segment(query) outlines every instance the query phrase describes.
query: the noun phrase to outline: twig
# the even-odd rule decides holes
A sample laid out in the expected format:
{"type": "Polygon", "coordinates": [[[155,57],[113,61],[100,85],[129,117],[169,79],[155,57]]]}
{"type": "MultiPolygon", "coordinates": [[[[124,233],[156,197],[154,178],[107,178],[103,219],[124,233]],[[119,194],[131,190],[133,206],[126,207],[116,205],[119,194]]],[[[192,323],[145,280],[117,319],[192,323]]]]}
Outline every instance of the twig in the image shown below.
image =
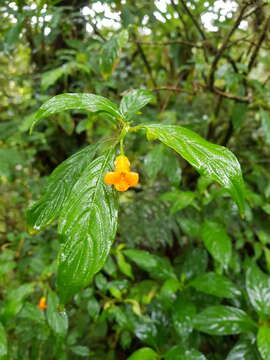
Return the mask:
{"type": "Polygon", "coordinates": [[[233,33],[235,32],[239,25],[242,19],[244,13],[246,9],[249,5],[246,3],[241,9],[237,18],[233,26],[226,36],[221,46],[218,50],[214,59],[210,70],[209,79],[209,87],[212,91],[214,88],[215,72],[217,68],[218,63],[222,55],[226,48],[233,33]]]}
{"type": "Polygon", "coordinates": [[[250,103],[251,101],[250,97],[246,96],[245,97],[225,92],[224,91],[220,89],[215,87],[213,90],[214,93],[219,95],[223,97],[228,99],[238,101],[236,102],[246,103],[250,103]]]}
{"type": "MultiPolygon", "coordinates": [[[[132,34],[132,36],[134,40],[136,43],[139,54],[140,54],[146,68],[150,78],[155,88],[156,86],[157,88],[157,84],[155,78],[153,77],[152,70],[147,58],[141,45],[137,40],[135,34],[132,34]]],[[[159,94],[157,95],[159,103],[161,103],[161,100],[159,94]]]]}
{"type": "Polygon", "coordinates": [[[174,0],[171,0],[171,3],[174,9],[177,13],[179,18],[183,24],[184,29],[186,37],[187,39],[189,34],[188,33],[187,25],[183,18],[183,17],[177,6],[174,2],[174,0]]]}
{"type": "Polygon", "coordinates": [[[90,24],[93,28],[95,34],[100,37],[103,41],[106,41],[106,39],[99,30],[96,24],[93,22],[89,20],[88,20],[90,24]]]}
{"type": "Polygon", "coordinates": [[[185,10],[191,19],[193,23],[199,32],[203,40],[206,40],[206,37],[198,22],[191,12],[186,4],[186,1],[182,0],[180,0],[185,10]]]}
{"type": "Polygon", "coordinates": [[[248,72],[250,72],[253,66],[259,52],[261,46],[266,36],[268,29],[270,25],[270,17],[268,17],[268,18],[266,21],[261,34],[253,52],[250,59],[248,66],[248,72]]]}
{"type": "Polygon", "coordinates": [[[245,19],[249,17],[254,13],[257,11],[258,11],[259,8],[262,8],[268,5],[267,3],[263,3],[261,4],[260,4],[256,6],[252,9],[251,10],[251,11],[244,16],[243,19],[245,19]]]}
{"type": "MultiPolygon", "coordinates": [[[[250,97],[246,96],[247,97],[240,96],[230,93],[226,92],[219,88],[215,87],[211,90],[205,85],[197,83],[196,82],[196,87],[207,91],[207,90],[224,98],[242,103],[250,103],[251,101],[250,97]]],[[[165,86],[163,87],[153,88],[152,91],[170,91],[178,93],[186,93],[190,95],[195,95],[199,92],[196,90],[192,91],[182,88],[181,88],[165,86]]]]}
{"type": "Polygon", "coordinates": [[[171,40],[162,42],[152,41],[144,41],[136,40],[136,43],[142,44],[146,44],[152,46],[163,46],[175,44],[181,44],[192,47],[200,48],[204,48],[204,47],[203,43],[193,43],[188,41],[177,39],[179,40],[171,40]]]}
{"type": "Polygon", "coordinates": [[[263,83],[263,86],[266,86],[267,83],[270,79],[270,75],[268,75],[268,76],[263,83]]]}
{"type": "Polygon", "coordinates": [[[187,89],[174,87],[165,86],[163,87],[157,87],[150,90],[153,91],[170,91],[180,93],[186,93],[192,95],[196,95],[196,92],[188,90],[187,89]]]}

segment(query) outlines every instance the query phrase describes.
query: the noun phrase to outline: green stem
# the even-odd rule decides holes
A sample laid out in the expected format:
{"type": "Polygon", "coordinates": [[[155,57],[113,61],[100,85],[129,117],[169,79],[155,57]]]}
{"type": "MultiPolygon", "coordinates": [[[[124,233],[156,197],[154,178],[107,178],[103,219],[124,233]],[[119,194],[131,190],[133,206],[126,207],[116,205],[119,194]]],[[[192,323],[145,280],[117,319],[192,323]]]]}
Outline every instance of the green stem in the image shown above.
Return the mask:
{"type": "Polygon", "coordinates": [[[140,130],[145,128],[145,126],[137,125],[139,126],[130,127],[128,131],[131,132],[136,132],[140,130]]]}
{"type": "Polygon", "coordinates": [[[124,137],[120,138],[120,154],[123,155],[124,155],[124,137]]]}

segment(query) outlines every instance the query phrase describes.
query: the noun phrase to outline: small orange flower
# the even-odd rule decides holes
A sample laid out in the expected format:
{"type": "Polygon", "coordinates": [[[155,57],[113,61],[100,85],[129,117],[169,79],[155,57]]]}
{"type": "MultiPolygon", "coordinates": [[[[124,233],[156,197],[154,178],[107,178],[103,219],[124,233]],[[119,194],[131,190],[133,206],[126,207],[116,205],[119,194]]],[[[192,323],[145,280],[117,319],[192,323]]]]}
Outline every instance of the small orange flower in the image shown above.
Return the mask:
{"type": "Polygon", "coordinates": [[[41,297],[38,304],[38,308],[41,310],[45,310],[47,309],[46,298],[47,297],[41,297]]]}
{"type": "Polygon", "coordinates": [[[139,180],[139,174],[134,172],[130,172],[130,163],[127,157],[123,155],[121,155],[116,158],[115,163],[115,170],[116,171],[107,173],[104,178],[104,182],[109,185],[114,185],[116,189],[117,190],[122,192],[127,190],[130,188],[128,187],[133,187],[137,185],[139,180]]]}

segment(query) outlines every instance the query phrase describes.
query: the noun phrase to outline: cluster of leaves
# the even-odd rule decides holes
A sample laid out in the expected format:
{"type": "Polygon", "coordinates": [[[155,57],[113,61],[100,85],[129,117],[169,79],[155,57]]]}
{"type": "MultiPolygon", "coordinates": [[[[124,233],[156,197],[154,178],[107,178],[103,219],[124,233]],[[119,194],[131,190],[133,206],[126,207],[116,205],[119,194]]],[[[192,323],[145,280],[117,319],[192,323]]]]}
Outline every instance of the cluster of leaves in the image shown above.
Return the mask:
{"type": "Polygon", "coordinates": [[[237,360],[268,360],[270,356],[270,322],[269,177],[270,132],[269,99],[269,4],[265,1],[235,1],[233,10],[225,15],[219,1],[169,1],[163,11],[160,2],[153,0],[136,4],[132,1],[73,1],[16,1],[4,0],[0,7],[2,21],[0,25],[1,78],[0,107],[0,237],[1,241],[0,268],[0,359],[92,359],[237,360]],[[120,195],[103,183],[103,174],[112,169],[121,136],[125,136],[125,150],[134,169],[141,174],[138,187],[120,195]],[[213,16],[216,31],[212,31],[203,24],[204,13],[213,16]],[[47,297],[47,311],[36,308],[41,296],[47,297]],[[113,17],[109,26],[102,24],[108,17],[108,8],[113,17]],[[35,130],[29,135],[29,129],[36,124],[35,130]],[[31,235],[25,230],[27,220],[31,235]],[[244,188],[239,162],[244,176],[244,188]],[[54,225],[57,218],[58,230],[54,225]]]}

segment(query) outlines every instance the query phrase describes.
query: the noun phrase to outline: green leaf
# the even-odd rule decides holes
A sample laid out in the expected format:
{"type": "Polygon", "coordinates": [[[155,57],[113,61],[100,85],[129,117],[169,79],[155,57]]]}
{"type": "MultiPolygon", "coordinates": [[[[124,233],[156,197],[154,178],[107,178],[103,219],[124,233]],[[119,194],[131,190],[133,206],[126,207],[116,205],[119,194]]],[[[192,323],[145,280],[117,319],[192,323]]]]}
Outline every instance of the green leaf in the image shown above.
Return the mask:
{"type": "Polygon", "coordinates": [[[113,256],[109,256],[106,261],[103,267],[103,271],[110,276],[114,278],[117,277],[117,267],[112,257],[113,256]]]}
{"type": "Polygon", "coordinates": [[[130,260],[134,262],[142,269],[150,273],[152,277],[157,279],[166,280],[169,278],[176,278],[173,268],[170,263],[166,259],[149,253],[150,252],[140,250],[131,249],[127,250],[122,251],[130,260]]]}
{"type": "Polygon", "coordinates": [[[58,79],[59,79],[69,71],[69,67],[68,64],[64,64],[64,65],[46,72],[42,74],[41,79],[41,87],[44,91],[45,90],[52,85],[56,83],[58,79]]]}
{"type": "Polygon", "coordinates": [[[176,331],[183,340],[186,340],[192,332],[193,328],[193,319],[196,313],[196,308],[194,304],[188,299],[181,294],[178,298],[173,304],[173,308],[174,310],[172,315],[173,325],[176,331]]]}
{"type": "Polygon", "coordinates": [[[173,152],[162,144],[155,145],[146,155],[144,162],[144,169],[147,175],[151,180],[155,180],[158,174],[160,173],[168,177],[170,183],[174,185],[174,186],[178,186],[181,180],[181,170],[179,160],[173,153],[173,152]]]}
{"type": "Polygon", "coordinates": [[[260,353],[263,359],[264,360],[270,360],[270,327],[268,326],[261,326],[258,331],[257,338],[257,345],[260,353]]]}
{"type": "Polygon", "coordinates": [[[134,278],[132,271],[132,268],[130,264],[126,261],[124,256],[122,252],[118,251],[116,255],[117,263],[119,268],[121,272],[132,279],[134,278]]]}
{"type": "Polygon", "coordinates": [[[186,279],[189,280],[194,277],[198,276],[198,275],[203,273],[206,271],[208,262],[208,254],[206,250],[202,248],[189,248],[185,253],[182,266],[180,267],[180,271],[184,274],[180,274],[186,279]]]}
{"type": "Polygon", "coordinates": [[[233,298],[241,295],[241,293],[237,287],[226,277],[212,272],[210,272],[197,276],[190,284],[191,286],[204,293],[220,297],[229,298],[233,298]]]}
{"type": "Polygon", "coordinates": [[[17,42],[22,31],[22,29],[24,25],[25,18],[24,16],[19,14],[19,15],[16,20],[16,24],[9,28],[7,32],[5,34],[5,45],[7,48],[7,50],[10,50],[15,43],[17,42]]]}
{"type": "Polygon", "coordinates": [[[66,93],[64,94],[56,95],[43,104],[36,113],[31,125],[30,132],[32,134],[33,129],[37,122],[43,118],[47,117],[60,112],[68,110],[81,110],[91,112],[105,112],[117,118],[122,117],[118,110],[117,106],[108,99],[98,95],[92,94],[86,94],[66,93]]]}
{"type": "Polygon", "coordinates": [[[260,115],[262,126],[263,133],[265,140],[266,144],[270,145],[270,117],[268,113],[267,113],[262,109],[260,109],[260,115]]]}
{"type": "Polygon", "coordinates": [[[39,324],[43,324],[45,321],[45,319],[44,312],[39,309],[36,304],[34,305],[28,302],[26,302],[18,315],[19,317],[39,324]]]}
{"type": "Polygon", "coordinates": [[[88,357],[89,359],[90,353],[90,352],[88,348],[89,347],[78,345],[76,346],[72,346],[70,349],[73,353],[79,356],[84,357],[88,357]]]}
{"type": "Polygon", "coordinates": [[[162,142],[176,151],[194,167],[198,170],[201,175],[207,176],[216,181],[229,191],[232,197],[238,205],[241,214],[244,214],[244,183],[242,178],[242,174],[239,162],[233,153],[226,148],[209,142],[189,129],[180,126],[153,124],[151,125],[143,125],[150,137],[159,139],[162,142]]]}
{"type": "Polygon", "coordinates": [[[249,298],[250,302],[254,308],[260,315],[264,315],[269,316],[270,314],[270,277],[262,272],[255,263],[251,263],[251,264],[247,270],[246,275],[246,288],[249,298]]]}
{"type": "Polygon", "coordinates": [[[130,357],[129,355],[128,360],[156,360],[159,358],[157,353],[153,350],[150,348],[145,347],[135,351],[130,357]]]}
{"type": "Polygon", "coordinates": [[[198,330],[211,335],[230,335],[253,331],[255,326],[255,325],[249,316],[243,311],[237,308],[228,306],[211,306],[207,308],[202,312],[195,317],[193,321],[194,327],[198,330]]]}
{"type": "Polygon", "coordinates": [[[99,273],[99,275],[98,273],[96,277],[95,275],[95,284],[99,290],[103,291],[101,292],[106,292],[108,287],[108,281],[106,277],[101,273],[99,273]]]}
{"type": "Polygon", "coordinates": [[[90,65],[86,66],[83,64],[78,63],[74,61],[70,61],[70,62],[64,64],[57,68],[48,71],[42,74],[41,79],[41,86],[42,90],[47,90],[47,88],[55,84],[61,77],[65,75],[66,77],[73,72],[73,71],[78,70],[85,73],[89,73],[89,66],[90,65]]]}
{"type": "Polygon", "coordinates": [[[259,355],[258,357],[257,352],[254,345],[249,341],[240,340],[231,350],[226,358],[226,360],[259,360],[259,355]]]}
{"type": "Polygon", "coordinates": [[[62,337],[62,338],[66,336],[68,328],[68,319],[67,315],[65,311],[59,309],[59,301],[58,297],[54,292],[50,291],[48,295],[48,306],[46,312],[48,324],[56,336],[62,337]]]}
{"type": "Polygon", "coordinates": [[[181,191],[177,189],[174,190],[163,194],[160,197],[161,200],[168,201],[172,204],[170,210],[171,214],[173,214],[183,209],[192,204],[195,197],[195,193],[190,191],[181,191]]]}
{"type": "Polygon", "coordinates": [[[132,342],[132,336],[130,332],[126,330],[125,330],[121,332],[120,337],[120,341],[121,347],[125,350],[129,348],[132,342]]]}
{"type": "Polygon", "coordinates": [[[173,185],[178,187],[181,180],[182,175],[182,171],[181,169],[179,160],[171,150],[167,148],[165,148],[165,150],[162,155],[164,155],[160,158],[161,166],[162,168],[161,173],[168,177],[169,182],[173,185]]]}
{"type": "Polygon", "coordinates": [[[152,100],[154,99],[154,95],[149,91],[147,90],[135,89],[130,91],[125,95],[123,97],[120,104],[120,111],[123,116],[124,117],[128,120],[142,108],[152,100]]]}
{"type": "Polygon", "coordinates": [[[23,306],[23,303],[24,299],[34,291],[34,283],[26,283],[14,289],[10,290],[9,291],[6,301],[4,303],[1,308],[1,318],[4,322],[15,316],[19,313],[23,306]]]}
{"type": "Polygon", "coordinates": [[[22,153],[15,149],[9,148],[1,148],[0,151],[0,177],[11,178],[16,168],[16,164],[21,166],[23,165],[25,161],[22,155],[22,153]]]}
{"type": "Polygon", "coordinates": [[[112,169],[113,161],[113,150],[109,150],[106,154],[101,156],[90,163],[74,186],[72,192],[66,202],[64,207],[61,212],[59,220],[59,232],[63,235],[64,242],[60,250],[57,280],[58,287],[61,297],[61,301],[65,302],[68,298],[76,293],[90,282],[94,274],[98,272],[102,267],[106,259],[116,232],[118,207],[118,203],[116,193],[114,189],[104,183],[104,174],[112,169]]]}
{"type": "Polygon", "coordinates": [[[247,104],[235,102],[233,106],[231,117],[233,126],[236,131],[237,131],[242,128],[240,127],[242,126],[245,119],[248,108],[247,104]]]}
{"type": "Polygon", "coordinates": [[[206,360],[206,358],[203,354],[198,351],[194,349],[184,349],[181,345],[177,345],[173,347],[168,351],[166,353],[164,359],[167,360],[206,360]]]}
{"type": "Polygon", "coordinates": [[[232,250],[231,240],[222,225],[218,223],[210,221],[206,221],[202,227],[202,238],[205,246],[212,256],[217,261],[225,267],[227,267],[231,258],[232,250]]]}
{"type": "Polygon", "coordinates": [[[74,185],[93,158],[96,152],[97,146],[95,145],[90,145],[70,157],[59,165],[52,173],[49,177],[47,186],[44,194],[41,199],[32,206],[27,212],[27,221],[30,234],[31,233],[35,233],[41,230],[48,225],[58,216],[70,194],[74,185]]]}
{"type": "Polygon", "coordinates": [[[97,301],[95,297],[93,297],[88,301],[87,305],[87,309],[88,313],[91,317],[92,318],[97,319],[98,315],[100,311],[100,305],[98,301],[97,301]]]}
{"type": "Polygon", "coordinates": [[[150,179],[155,179],[159,172],[161,171],[162,167],[162,162],[159,160],[162,158],[163,154],[164,146],[161,144],[155,146],[147,153],[145,157],[144,164],[145,171],[147,175],[150,179]]]}
{"type": "Polygon", "coordinates": [[[107,80],[110,76],[116,67],[121,53],[121,48],[124,47],[128,40],[128,32],[127,30],[123,30],[118,34],[113,36],[105,43],[102,54],[101,53],[100,63],[100,67],[101,73],[104,79],[107,80]]]}
{"type": "Polygon", "coordinates": [[[173,309],[175,308],[174,305],[175,305],[174,302],[176,298],[176,294],[180,287],[181,286],[178,280],[173,278],[170,278],[165,281],[160,290],[159,296],[162,301],[162,302],[164,305],[164,307],[168,308],[168,309],[173,307],[173,309]]]}
{"type": "Polygon", "coordinates": [[[0,321],[0,359],[5,359],[8,353],[8,348],[6,332],[4,327],[0,321]]]}

